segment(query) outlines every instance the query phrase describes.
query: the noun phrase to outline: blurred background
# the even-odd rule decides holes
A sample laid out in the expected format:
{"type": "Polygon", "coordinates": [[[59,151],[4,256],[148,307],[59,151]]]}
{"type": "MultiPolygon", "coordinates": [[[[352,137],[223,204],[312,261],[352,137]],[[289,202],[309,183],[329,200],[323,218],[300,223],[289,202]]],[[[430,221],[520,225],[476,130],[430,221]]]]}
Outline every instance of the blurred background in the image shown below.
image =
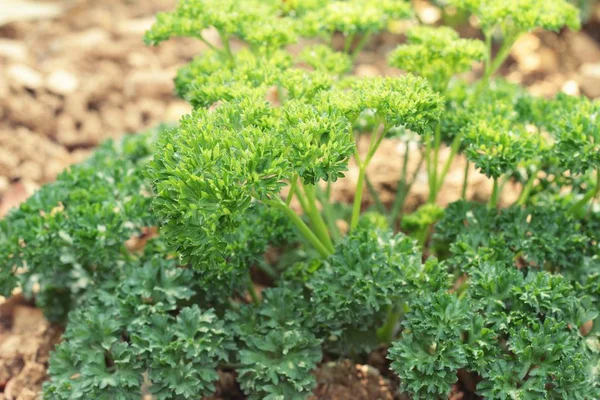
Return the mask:
{"type": "MultiPolygon", "coordinates": [[[[181,39],[170,41],[156,48],[146,47],[142,41],[143,32],[152,24],[156,12],[172,9],[177,0],[62,0],[46,1],[24,0],[0,0],[0,216],[31,193],[40,185],[52,181],[67,165],[85,159],[95,146],[105,139],[139,131],[165,121],[175,121],[190,109],[185,102],[174,97],[172,79],[177,69],[203,50],[204,45],[197,41],[181,39]]],[[[581,7],[584,26],[581,32],[535,33],[524,36],[516,45],[501,73],[510,79],[528,86],[536,94],[547,96],[563,91],[569,93],[600,97],[600,5],[596,1],[572,0],[581,7]]],[[[401,41],[405,23],[400,23],[393,30],[375,39],[360,59],[355,72],[361,76],[394,73],[386,64],[386,54],[401,41]]],[[[463,36],[477,36],[478,32],[470,19],[444,6],[442,1],[432,2],[413,0],[420,19],[429,24],[448,23],[455,26],[463,36]]]]}

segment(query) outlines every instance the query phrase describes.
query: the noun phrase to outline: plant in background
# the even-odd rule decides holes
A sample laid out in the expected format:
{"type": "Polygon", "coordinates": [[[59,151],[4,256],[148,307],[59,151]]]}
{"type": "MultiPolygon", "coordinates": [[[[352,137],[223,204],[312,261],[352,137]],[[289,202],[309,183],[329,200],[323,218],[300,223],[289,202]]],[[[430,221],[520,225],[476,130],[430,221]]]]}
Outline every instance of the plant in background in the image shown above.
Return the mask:
{"type": "Polygon", "coordinates": [[[26,296],[35,296],[37,305],[44,310],[50,320],[64,322],[68,311],[79,303],[79,299],[94,282],[109,280],[119,272],[121,264],[136,256],[126,248],[126,241],[135,236],[143,235],[145,228],[156,226],[157,221],[150,211],[151,199],[148,195],[150,187],[143,177],[142,167],[154,151],[156,136],[165,131],[164,127],[156,130],[127,137],[120,143],[108,142],[98,149],[91,159],[61,174],[54,183],[45,186],[0,222],[0,262],[3,266],[0,281],[3,295],[10,295],[14,288],[20,287],[26,296]]]}
{"type": "Polygon", "coordinates": [[[98,398],[139,399],[142,383],[156,399],[193,399],[213,395],[220,371],[235,371],[239,386],[250,399],[306,399],[316,383],[312,372],[324,357],[360,356],[380,345],[388,345],[391,368],[400,378],[400,388],[416,399],[446,398],[459,377],[471,376],[474,393],[492,399],[568,398],[590,400],[600,396],[600,332],[597,321],[600,287],[597,241],[598,214],[592,206],[598,192],[596,147],[598,103],[578,98],[538,99],[493,76],[520,35],[537,27],[552,30],[578,25],[576,11],[564,1],[500,3],[480,0],[449,1],[479,18],[486,41],[461,38],[451,28],[416,26],[407,31],[408,42],[391,53],[389,63],[410,73],[399,77],[362,78],[349,75],[362,48],[395,19],[411,16],[409,4],[401,1],[281,0],[208,1],[182,0],[174,12],[160,14],[145,40],[154,45],[175,36],[191,36],[203,41],[210,48],[178,72],[175,92],[195,107],[178,125],[105,145],[85,164],[72,168],[0,222],[0,259],[5,266],[0,276],[3,295],[20,286],[51,318],[68,320],[64,339],[52,356],[44,396],[50,399],[98,398]],[[387,137],[419,139],[430,187],[428,202],[411,214],[400,215],[413,180],[407,175],[409,142],[396,198],[390,209],[363,212],[364,187],[375,193],[365,171],[387,137]],[[488,205],[459,200],[444,209],[435,203],[456,156],[461,153],[495,184],[488,205]],[[343,178],[353,157],[359,169],[354,201],[349,209],[331,202],[331,183],[343,178]],[[523,190],[514,205],[498,210],[503,186],[510,181],[520,182],[523,190]],[[484,61],[483,78],[472,84],[458,78],[478,61],[484,61]],[[369,133],[367,154],[358,153],[357,137],[369,133]],[[206,29],[216,29],[222,44],[206,41],[206,29]],[[286,46],[310,37],[311,43],[293,52],[286,46]],[[500,32],[503,42],[493,58],[492,40],[500,32]],[[442,146],[449,146],[449,158],[439,167],[442,146]],[[339,228],[339,218],[346,219],[348,233],[339,228]],[[341,33],[344,45],[334,48],[341,33]]]}

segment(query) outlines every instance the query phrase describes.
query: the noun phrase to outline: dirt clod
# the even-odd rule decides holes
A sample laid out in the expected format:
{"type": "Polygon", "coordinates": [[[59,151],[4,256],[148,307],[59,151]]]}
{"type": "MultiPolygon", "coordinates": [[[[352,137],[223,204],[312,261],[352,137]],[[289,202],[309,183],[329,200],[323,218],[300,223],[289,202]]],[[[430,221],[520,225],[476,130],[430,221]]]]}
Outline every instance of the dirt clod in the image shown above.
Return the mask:
{"type": "Polygon", "coordinates": [[[366,365],[355,364],[348,360],[344,360],[336,363],[332,362],[321,366],[316,372],[316,376],[318,384],[311,399],[316,400],[344,400],[348,399],[361,400],[390,400],[394,399],[392,390],[389,384],[380,374],[378,370],[373,367],[366,365]]]}

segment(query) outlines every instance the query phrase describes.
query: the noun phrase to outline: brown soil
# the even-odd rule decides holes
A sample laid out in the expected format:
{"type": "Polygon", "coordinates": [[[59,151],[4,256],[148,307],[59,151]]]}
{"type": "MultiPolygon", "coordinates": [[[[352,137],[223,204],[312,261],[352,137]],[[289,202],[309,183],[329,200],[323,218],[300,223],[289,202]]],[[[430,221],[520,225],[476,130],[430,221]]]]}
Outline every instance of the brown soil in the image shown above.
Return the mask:
{"type": "Polygon", "coordinates": [[[157,11],[174,8],[176,0],[149,0],[130,2],[112,0],[100,1],[65,1],[65,11],[55,19],[40,21],[16,21],[0,27],[0,197],[7,192],[11,183],[18,180],[39,185],[53,180],[65,167],[86,157],[91,149],[105,139],[139,131],[165,121],[175,121],[190,109],[186,103],[174,97],[172,79],[177,69],[204,49],[204,45],[197,41],[178,39],[155,48],[146,47],[141,40],[144,32],[151,24],[157,11]]]}
{"type": "MultiPolygon", "coordinates": [[[[158,11],[172,9],[177,0],[96,1],[86,0],[62,0],[62,13],[52,19],[0,21],[0,217],[31,194],[40,185],[53,180],[65,167],[86,157],[95,146],[105,139],[145,129],[164,121],[174,121],[189,110],[189,105],[173,96],[172,78],[177,69],[205,48],[200,42],[183,39],[172,40],[156,48],[145,47],[140,38],[158,11]]],[[[534,93],[546,96],[560,91],[600,98],[600,8],[598,8],[583,32],[528,34],[517,43],[502,73],[510,79],[528,86],[534,93]]],[[[49,324],[40,312],[17,295],[0,305],[0,400],[27,400],[36,398],[46,374],[49,351],[59,341],[61,330],[49,324]]],[[[323,365],[315,372],[318,383],[313,399],[355,399],[374,400],[401,399],[382,352],[375,352],[369,356],[369,365],[355,364],[347,360],[323,365]]],[[[391,202],[396,189],[405,145],[396,139],[384,144],[369,168],[369,176],[384,202],[391,202]]],[[[383,35],[358,58],[357,75],[373,75],[398,73],[386,65],[381,55],[394,48],[400,39],[397,35],[383,35]]],[[[416,182],[406,207],[413,208],[427,197],[426,172],[416,168],[419,155],[416,149],[411,154],[409,169],[416,182]]],[[[441,205],[459,197],[465,160],[457,157],[440,197],[441,205]]],[[[351,163],[348,177],[336,184],[334,199],[345,201],[352,198],[358,172],[356,165],[351,163]]],[[[222,372],[218,392],[213,400],[243,398],[231,374],[222,372]]],[[[471,170],[468,197],[487,197],[492,185],[483,177],[471,170]]],[[[440,12],[419,0],[421,18],[434,23],[440,12]]],[[[449,398],[454,400],[467,399],[458,385],[449,398]]],[[[368,138],[362,138],[361,150],[368,146],[368,138]]],[[[505,202],[514,195],[507,188],[505,202]]],[[[440,162],[444,163],[447,153],[442,152],[440,162]]]]}
{"type": "Polygon", "coordinates": [[[63,330],[48,323],[40,310],[33,307],[20,296],[16,296],[0,305],[0,390],[0,400],[35,400],[42,384],[46,377],[46,370],[50,351],[59,340],[63,330]]]}

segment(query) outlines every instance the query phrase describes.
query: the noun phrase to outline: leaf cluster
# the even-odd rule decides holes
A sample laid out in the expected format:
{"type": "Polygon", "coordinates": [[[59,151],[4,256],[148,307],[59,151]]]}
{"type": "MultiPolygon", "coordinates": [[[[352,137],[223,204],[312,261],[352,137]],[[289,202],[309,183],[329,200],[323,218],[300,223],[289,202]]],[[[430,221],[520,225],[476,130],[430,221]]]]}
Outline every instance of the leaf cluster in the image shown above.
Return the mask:
{"type": "Polygon", "coordinates": [[[541,28],[546,30],[557,31],[567,26],[573,29],[579,29],[580,21],[577,8],[565,0],[551,0],[542,2],[534,0],[514,0],[503,2],[491,0],[449,0],[448,3],[456,7],[470,12],[478,18],[483,29],[490,31],[498,27],[506,35],[527,32],[537,28],[541,28]]]}
{"type": "Polygon", "coordinates": [[[483,42],[473,39],[461,39],[456,31],[448,27],[415,26],[407,31],[407,43],[399,47],[390,54],[390,65],[426,78],[434,89],[441,92],[445,91],[451,77],[457,74],[470,70],[474,61],[481,61],[486,55],[486,48],[483,42]]]}
{"type": "Polygon", "coordinates": [[[575,197],[591,185],[588,173],[598,169],[598,103],[566,96],[537,100],[516,85],[490,78],[521,33],[537,28],[556,30],[579,25],[575,10],[563,0],[497,2],[485,0],[450,0],[450,4],[473,13],[480,21],[487,42],[463,39],[450,28],[419,27],[408,30],[408,43],[393,52],[390,63],[415,75],[363,78],[345,76],[372,34],[386,30],[393,20],[410,16],[409,2],[392,0],[182,0],[172,13],[161,13],[145,40],[154,45],[175,36],[195,37],[211,48],[178,72],[175,92],[195,108],[175,129],[162,129],[105,145],[86,163],[72,168],[0,222],[0,263],[9,267],[0,271],[2,295],[20,285],[53,319],[69,318],[65,336],[50,360],[50,379],[43,388],[46,399],[138,399],[142,383],[158,399],[192,399],[214,395],[220,370],[235,371],[240,388],[252,399],[307,399],[316,382],[311,373],[326,353],[357,356],[400,335],[389,350],[393,370],[401,377],[401,388],[417,399],[446,398],[459,370],[478,377],[477,393],[491,399],[597,399],[600,337],[596,321],[600,298],[599,257],[596,236],[599,214],[570,211],[598,193],[575,197]],[[435,196],[398,225],[420,240],[392,231],[397,221],[376,213],[359,214],[367,166],[384,138],[402,134],[419,135],[426,152],[432,192],[439,190],[447,171],[436,171],[441,141],[449,143],[452,154],[460,151],[495,183],[513,177],[532,187],[538,170],[547,175],[536,189],[546,193],[503,210],[462,201],[443,209],[435,204],[435,196]],[[347,236],[340,235],[336,213],[332,213],[327,185],[344,176],[353,155],[359,168],[359,182],[347,236]],[[478,61],[485,61],[484,77],[478,86],[451,79],[478,61]],[[287,46],[305,36],[335,42],[342,35],[343,51],[319,43],[291,51],[287,46]],[[359,156],[355,136],[368,131],[372,137],[366,157],[359,156]],[[489,53],[496,30],[506,39],[494,61],[489,53]],[[265,258],[270,246],[284,251],[275,269],[265,258]],[[147,239],[144,234],[157,228],[160,234],[135,250],[128,239],[147,239]],[[260,292],[252,281],[261,269],[269,286],[260,292]],[[220,45],[207,40],[207,29],[218,32],[220,45]],[[559,197],[562,187],[572,184],[574,195],[559,197]],[[295,197],[305,213],[300,217],[291,206],[295,197]],[[424,248],[433,226],[435,230],[431,248],[424,248]]]}
{"type": "Polygon", "coordinates": [[[132,237],[141,235],[144,228],[156,226],[156,219],[150,211],[151,191],[143,176],[142,169],[155,149],[155,138],[165,133],[166,126],[153,131],[125,137],[121,142],[107,142],[86,162],[72,167],[60,175],[55,182],[43,187],[0,222],[0,262],[3,266],[0,279],[2,295],[8,296],[15,287],[20,286],[27,296],[35,296],[37,305],[43,309],[51,320],[63,320],[67,312],[77,304],[81,295],[98,281],[110,280],[130,256],[124,243],[132,237]]]}
{"type": "Polygon", "coordinates": [[[409,303],[409,311],[403,323],[402,339],[395,343],[389,353],[393,370],[401,377],[401,387],[412,394],[415,399],[444,398],[449,392],[459,370],[475,373],[483,380],[477,384],[476,392],[486,398],[505,399],[566,398],[589,399],[596,398],[599,392],[597,372],[593,369],[598,357],[585,350],[585,342],[576,327],[594,315],[586,311],[569,282],[560,275],[532,271],[526,274],[501,262],[484,261],[471,271],[468,277],[466,292],[460,296],[444,291],[429,293],[409,303]]]}

